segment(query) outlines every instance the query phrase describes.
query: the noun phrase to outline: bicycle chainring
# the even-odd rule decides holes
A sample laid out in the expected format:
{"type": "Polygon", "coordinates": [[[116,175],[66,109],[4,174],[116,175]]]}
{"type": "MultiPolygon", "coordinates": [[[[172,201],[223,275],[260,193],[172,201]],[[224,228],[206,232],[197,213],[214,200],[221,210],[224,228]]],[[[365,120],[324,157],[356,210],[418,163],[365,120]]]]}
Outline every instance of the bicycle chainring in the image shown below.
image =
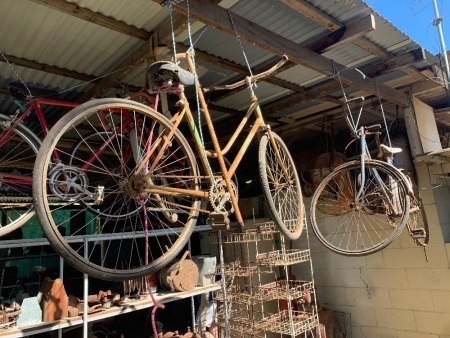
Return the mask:
{"type": "Polygon", "coordinates": [[[67,200],[92,198],[93,194],[88,191],[89,181],[87,175],[78,168],[73,166],[58,164],[50,171],[48,179],[49,188],[52,194],[62,200],[67,200]]]}
{"type": "MultiPolygon", "coordinates": [[[[230,214],[234,212],[234,208],[231,201],[231,197],[226,184],[225,180],[221,178],[215,180],[213,185],[211,186],[209,194],[209,200],[214,212],[230,214]]],[[[234,194],[238,199],[238,193],[237,188],[233,181],[231,181],[234,194]]]]}

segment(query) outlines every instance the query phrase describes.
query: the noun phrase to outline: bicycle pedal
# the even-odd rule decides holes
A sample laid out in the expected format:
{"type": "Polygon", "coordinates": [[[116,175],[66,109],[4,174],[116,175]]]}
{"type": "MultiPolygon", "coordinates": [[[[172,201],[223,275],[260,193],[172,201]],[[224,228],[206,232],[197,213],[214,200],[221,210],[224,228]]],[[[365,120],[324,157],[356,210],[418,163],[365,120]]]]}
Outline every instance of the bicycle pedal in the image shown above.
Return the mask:
{"type": "Polygon", "coordinates": [[[208,219],[207,220],[207,224],[211,225],[213,231],[214,230],[229,230],[230,228],[230,221],[227,215],[228,214],[220,213],[211,213],[208,219]]]}
{"type": "Polygon", "coordinates": [[[415,229],[411,231],[411,235],[413,239],[417,239],[424,238],[426,237],[426,233],[424,229],[422,228],[418,229],[415,229]]]}

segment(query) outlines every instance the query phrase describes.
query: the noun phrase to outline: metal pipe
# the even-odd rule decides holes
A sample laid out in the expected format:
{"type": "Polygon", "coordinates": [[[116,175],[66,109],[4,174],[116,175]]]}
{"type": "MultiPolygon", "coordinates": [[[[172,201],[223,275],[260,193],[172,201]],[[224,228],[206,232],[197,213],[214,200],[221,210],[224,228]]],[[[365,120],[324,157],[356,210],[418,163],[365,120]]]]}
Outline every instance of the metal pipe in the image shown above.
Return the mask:
{"type": "Polygon", "coordinates": [[[447,85],[450,80],[450,71],[446,48],[444,39],[443,34],[441,22],[443,21],[443,18],[439,16],[439,11],[438,9],[436,0],[432,0],[433,3],[435,15],[435,20],[434,18],[433,23],[437,28],[443,56],[444,60],[445,67],[447,79],[446,78],[446,83],[447,85]]]}

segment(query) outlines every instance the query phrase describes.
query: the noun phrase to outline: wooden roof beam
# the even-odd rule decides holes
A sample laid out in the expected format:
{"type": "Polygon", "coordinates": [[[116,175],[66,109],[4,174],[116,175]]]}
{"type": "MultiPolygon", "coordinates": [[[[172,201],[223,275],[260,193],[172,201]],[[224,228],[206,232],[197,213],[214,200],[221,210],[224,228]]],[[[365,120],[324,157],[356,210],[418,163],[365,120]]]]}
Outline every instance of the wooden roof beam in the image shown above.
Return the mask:
{"type": "MultiPolygon", "coordinates": [[[[110,88],[112,88],[117,81],[123,78],[135,68],[147,61],[155,59],[154,51],[154,47],[158,47],[162,44],[166,44],[171,41],[172,33],[170,23],[168,20],[159,27],[157,31],[153,33],[149,39],[140,45],[128,55],[119,64],[114,67],[117,71],[103,78],[92,88],[83,95],[79,100],[81,102],[85,101],[93,97],[101,96],[110,88]]],[[[186,21],[183,15],[174,15],[174,25],[179,31],[185,28],[186,21]]]]}
{"type": "MultiPolygon", "coordinates": [[[[213,5],[208,2],[197,0],[190,0],[189,3],[190,14],[193,18],[234,36],[237,29],[242,40],[249,42],[275,54],[286,54],[291,61],[317,71],[328,76],[333,76],[335,67],[341,69],[347,68],[321,55],[295,43],[267,29],[236,14],[232,14],[228,10],[216,5],[213,5]],[[234,25],[230,22],[230,15],[232,16],[234,25]]],[[[366,77],[365,79],[356,71],[348,70],[341,74],[342,81],[347,85],[354,86],[360,89],[368,91],[374,94],[378,94],[383,98],[389,101],[402,106],[409,106],[409,101],[407,95],[380,83],[376,85],[372,78],[366,77]]],[[[177,4],[172,4],[176,9],[186,15],[186,8],[177,4]]]]}
{"type": "Polygon", "coordinates": [[[317,39],[313,42],[304,46],[307,48],[313,50],[319,53],[323,53],[346,43],[353,42],[367,33],[374,30],[376,28],[374,15],[370,14],[345,26],[329,34],[324,37],[317,39]]]}
{"type": "MultiPolygon", "coordinates": [[[[273,103],[264,107],[265,116],[270,116],[286,109],[294,107],[300,103],[304,103],[310,101],[325,99],[326,101],[329,97],[329,94],[337,91],[341,89],[340,82],[330,80],[330,81],[301,93],[294,94],[287,98],[273,103]]],[[[361,70],[366,76],[373,77],[404,67],[412,63],[426,60],[425,59],[424,49],[421,48],[404,53],[386,62],[381,62],[375,65],[361,69],[361,70]]]]}
{"type": "MultiPolygon", "coordinates": [[[[368,15],[332,33],[305,46],[307,48],[319,53],[323,53],[342,44],[347,43],[368,32],[375,29],[375,24],[373,15],[368,15]]],[[[271,76],[265,79],[263,81],[298,92],[307,93],[303,86],[279,79],[274,76],[276,73],[280,73],[297,65],[293,62],[288,61],[286,64],[279,69],[271,76]]],[[[272,58],[267,64],[270,66],[264,66],[258,67],[252,72],[257,73],[262,72],[270,68],[275,63],[279,61],[279,56],[272,58]]],[[[227,64],[223,65],[223,67],[244,75],[248,75],[248,68],[241,66],[236,66],[240,68],[234,68],[227,64]]],[[[239,88],[233,91],[229,91],[224,95],[217,95],[213,94],[209,99],[214,102],[231,95],[243,89],[239,88]]],[[[217,65],[219,58],[215,57],[211,58],[206,57],[202,52],[198,53],[196,50],[196,56],[206,61],[217,65]]],[[[239,77],[230,82],[236,82],[242,80],[244,77],[239,77]]]]}
{"type": "Polygon", "coordinates": [[[34,2],[48,7],[81,19],[87,21],[88,21],[115,31],[132,36],[144,40],[148,40],[151,34],[144,30],[127,24],[123,22],[79,6],[76,4],[61,0],[30,0],[34,2]]]}
{"type": "MultiPolygon", "coordinates": [[[[319,10],[305,1],[306,0],[279,0],[284,4],[297,11],[301,14],[309,18],[318,24],[332,31],[343,28],[345,26],[340,23],[325,13],[319,10]]],[[[362,36],[360,36],[352,41],[354,44],[383,60],[388,60],[395,56],[390,53],[373,42],[362,36]]],[[[413,67],[408,67],[404,70],[419,80],[427,81],[418,70],[413,67]]]]}
{"type": "MultiPolygon", "coordinates": [[[[29,68],[53,74],[71,78],[88,82],[93,81],[97,78],[95,76],[70,70],[56,66],[52,66],[34,61],[9,55],[5,55],[5,58],[11,63],[15,65],[29,68]]],[[[5,62],[5,60],[1,57],[0,61],[5,62]]]]}

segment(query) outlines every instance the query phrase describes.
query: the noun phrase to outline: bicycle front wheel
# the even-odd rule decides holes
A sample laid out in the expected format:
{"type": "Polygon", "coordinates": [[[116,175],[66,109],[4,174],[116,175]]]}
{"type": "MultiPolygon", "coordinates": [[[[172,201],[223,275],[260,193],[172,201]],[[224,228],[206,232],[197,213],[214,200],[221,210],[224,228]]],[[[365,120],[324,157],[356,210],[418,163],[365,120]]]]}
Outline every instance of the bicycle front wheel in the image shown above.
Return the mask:
{"type": "Polygon", "coordinates": [[[20,124],[13,129],[12,134],[8,136],[7,132],[10,132],[12,122],[10,118],[4,115],[0,114],[0,199],[1,203],[0,214],[0,236],[8,234],[22,225],[34,215],[34,207],[32,197],[32,170],[40,144],[40,141],[31,130],[20,124]]]}
{"type": "Polygon", "coordinates": [[[298,176],[295,165],[287,147],[281,138],[276,134],[272,132],[272,140],[268,133],[262,135],[259,147],[259,171],[263,190],[269,211],[275,223],[284,234],[290,239],[294,240],[299,238],[303,229],[303,199],[298,176]]]}
{"type": "Polygon", "coordinates": [[[373,160],[364,162],[364,172],[359,161],[348,162],[338,167],[320,183],[312,198],[310,209],[311,226],[319,241],[329,249],[339,254],[350,256],[362,256],[374,253],[383,249],[399,236],[408,221],[410,200],[407,187],[401,174],[396,168],[384,162],[373,160]]]}
{"type": "Polygon", "coordinates": [[[127,99],[99,99],[82,104],[64,116],[57,122],[43,142],[34,167],[33,188],[37,216],[51,245],[73,267],[96,278],[115,281],[134,279],[159,270],[174,259],[187,243],[196,223],[200,205],[199,197],[194,194],[168,192],[162,188],[199,190],[196,162],[192,150],[180,131],[171,132],[173,125],[169,120],[148,106],[127,99]]]}

